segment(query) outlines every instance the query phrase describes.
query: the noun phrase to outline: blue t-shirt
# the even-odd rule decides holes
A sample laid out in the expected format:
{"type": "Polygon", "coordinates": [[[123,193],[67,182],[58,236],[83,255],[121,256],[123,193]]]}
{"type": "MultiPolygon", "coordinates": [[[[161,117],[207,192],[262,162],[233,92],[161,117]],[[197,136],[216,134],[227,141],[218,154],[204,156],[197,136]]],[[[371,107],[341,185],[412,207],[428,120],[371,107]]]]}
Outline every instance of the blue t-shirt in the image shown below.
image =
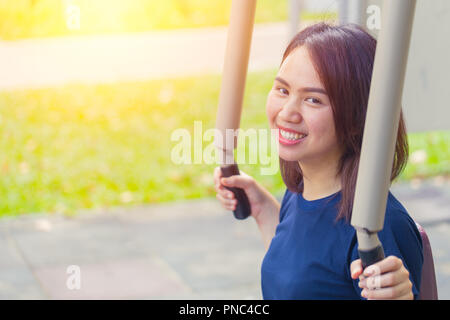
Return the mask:
{"type": "MultiPolygon", "coordinates": [[[[350,274],[350,263],[358,258],[356,232],[350,224],[343,219],[336,221],[337,211],[337,205],[341,197],[340,191],[324,198],[311,201],[305,200],[302,195],[286,190],[280,209],[280,222],[276,229],[276,233],[262,262],[261,273],[262,294],[264,299],[362,299],[361,290],[358,286],[359,279],[353,280],[350,274]]],[[[420,287],[421,272],[423,263],[422,242],[420,234],[414,222],[399,201],[389,191],[383,230],[377,234],[383,246],[386,257],[392,255],[399,257],[410,274],[410,279],[413,284],[413,293],[416,300],[420,287]]]]}

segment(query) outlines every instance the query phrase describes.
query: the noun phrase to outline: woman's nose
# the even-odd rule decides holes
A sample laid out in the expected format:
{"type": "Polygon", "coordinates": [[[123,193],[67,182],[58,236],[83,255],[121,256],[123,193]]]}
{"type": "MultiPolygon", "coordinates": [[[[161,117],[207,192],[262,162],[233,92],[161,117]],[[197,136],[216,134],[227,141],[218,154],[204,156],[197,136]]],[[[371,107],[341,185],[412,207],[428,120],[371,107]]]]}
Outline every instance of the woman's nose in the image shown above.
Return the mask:
{"type": "Polygon", "coordinates": [[[300,114],[299,109],[295,102],[291,100],[286,103],[282,108],[278,115],[280,119],[286,122],[299,123],[300,123],[302,119],[302,115],[300,114]]]}

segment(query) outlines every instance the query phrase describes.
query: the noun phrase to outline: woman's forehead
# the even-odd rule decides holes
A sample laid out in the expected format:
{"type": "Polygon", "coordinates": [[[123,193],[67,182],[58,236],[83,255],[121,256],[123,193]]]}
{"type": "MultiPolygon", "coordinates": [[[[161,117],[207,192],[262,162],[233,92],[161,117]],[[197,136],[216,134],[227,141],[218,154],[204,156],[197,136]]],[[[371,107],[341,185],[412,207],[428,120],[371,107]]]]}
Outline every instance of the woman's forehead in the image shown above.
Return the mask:
{"type": "Polygon", "coordinates": [[[281,66],[277,75],[286,81],[292,86],[306,86],[323,87],[318,74],[315,69],[313,62],[307,49],[303,46],[295,49],[286,57],[281,66]]]}

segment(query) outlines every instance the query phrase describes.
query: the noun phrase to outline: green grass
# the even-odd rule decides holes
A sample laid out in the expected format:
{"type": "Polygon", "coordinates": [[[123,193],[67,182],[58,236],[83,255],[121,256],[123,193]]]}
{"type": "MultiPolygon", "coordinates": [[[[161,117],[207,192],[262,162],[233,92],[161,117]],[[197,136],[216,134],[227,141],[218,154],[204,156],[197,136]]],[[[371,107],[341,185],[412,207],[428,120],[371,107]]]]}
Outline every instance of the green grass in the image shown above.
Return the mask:
{"type": "MultiPolygon", "coordinates": [[[[70,214],[82,209],[149,203],[214,196],[212,172],[215,165],[176,165],[171,160],[171,150],[178,143],[170,140],[174,129],[185,128],[193,133],[195,120],[202,121],[203,131],[214,127],[220,82],[220,76],[203,76],[191,78],[102,85],[72,85],[54,89],[22,90],[0,93],[0,215],[14,215],[32,212],[62,212],[70,214]]],[[[422,162],[408,165],[401,179],[450,174],[450,131],[421,134],[410,134],[409,139],[412,153],[423,149],[427,156],[422,162]]],[[[249,74],[243,114],[242,128],[267,128],[265,105],[267,95],[276,71],[249,74]]],[[[241,169],[252,175],[273,193],[281,192],[284,186],[279,173],[262,177],[259,165],[241,165],[241,169]]],[[[204,142],[203,149],[210,143],[204,142]]]]}
{"type": "MultiPolygon", "coordinates": [[[[27,38],[75,35],[136,32],[159,29],[193,28],[210,26],[228,25],[231,4],[231,0],[165,0],[161,1],[151,0],[6,0],[0,3],[0,39],[11,40],[27,38]],[[68,29],[67,22],[75,16],[67,13],[66,3],[74,3],[80,10],[79,20],[80,24],[80,29],[68,29]]],[[[255,19],[256,23],[283,21],[287,19],[287,0],[265,0],[257,2],[255,19]]]]}
{"type": "Polygon", "coordinates": [[[410,180],[417,177],[418,179],[450,174],[450,131],[442,131],[440,132],[416,133],[412,133],[408,135],[408,140],[410,148],[410,156],[408,164],[400,178],[403,180],[410,180]]]}

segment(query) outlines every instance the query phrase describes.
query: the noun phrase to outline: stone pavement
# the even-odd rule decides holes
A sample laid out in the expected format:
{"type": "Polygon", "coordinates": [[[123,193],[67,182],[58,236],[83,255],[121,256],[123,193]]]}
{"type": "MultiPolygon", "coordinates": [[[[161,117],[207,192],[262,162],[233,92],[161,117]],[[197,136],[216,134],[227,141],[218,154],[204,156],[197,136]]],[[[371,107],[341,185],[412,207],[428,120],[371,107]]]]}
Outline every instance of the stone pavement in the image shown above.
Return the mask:
{"type": "MultiPolygon", "coordinates": [[[[235,220],[230,212],[223,210],[215,198],[127,208],[112,209],[105,212],[86,212],[71,218],[58,215],[31,214],[14,218],[0,218],[0,299],[260,299],[260,264],[265,253],[258,229],[252,218],[242,221],[235,220]],[[74,274],[66,272],[70,265],[79,266],[81,273],[80,290],[69,290],[67,284],[74,274]]],[[[394,185],[391,190],[407,208],[414,219],[426,227],[433,249],[440,299],[450,299],[450,181],[439,178],[420,183],[394,185]]]]}

